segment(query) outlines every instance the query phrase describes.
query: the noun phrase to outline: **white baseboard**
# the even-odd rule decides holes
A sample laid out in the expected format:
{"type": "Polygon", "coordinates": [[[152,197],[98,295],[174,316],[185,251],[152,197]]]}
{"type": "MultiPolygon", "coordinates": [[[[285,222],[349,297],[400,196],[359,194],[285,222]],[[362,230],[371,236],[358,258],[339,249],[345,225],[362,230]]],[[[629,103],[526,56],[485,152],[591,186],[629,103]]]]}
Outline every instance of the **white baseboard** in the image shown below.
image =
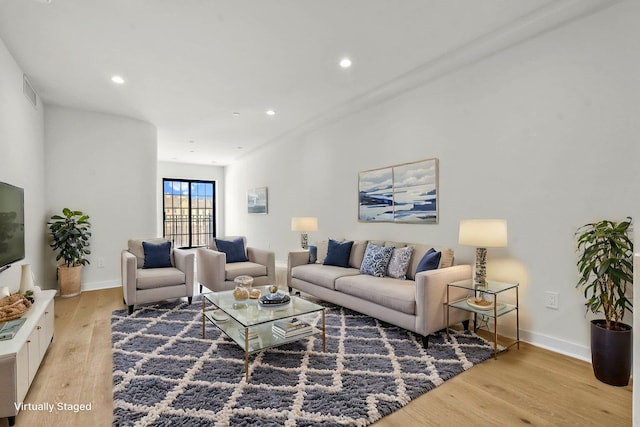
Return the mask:
{"type": "Polygon", "coordinates": [[[82,283],[82,291],[90,291],[102,289],[114,288],[122,286],[120,280],[109,280],[109,281],[86,283],[82,283]]]}
{"type": "Polygon", "coordinates": [[[591,352],[590,347],[541,334],[528,331],[521,330],[520,333],[521,340],[528,343],[548,350],[591,363],[591,352]]]}

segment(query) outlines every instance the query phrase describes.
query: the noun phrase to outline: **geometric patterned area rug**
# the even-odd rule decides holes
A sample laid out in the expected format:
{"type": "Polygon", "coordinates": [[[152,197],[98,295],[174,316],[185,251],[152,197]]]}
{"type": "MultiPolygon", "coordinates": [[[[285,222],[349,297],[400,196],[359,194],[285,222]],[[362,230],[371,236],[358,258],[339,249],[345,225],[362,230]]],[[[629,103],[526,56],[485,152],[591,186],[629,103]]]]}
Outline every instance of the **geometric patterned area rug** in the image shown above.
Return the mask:
{"type": "Polygon", "coordinates": [[[493,345],[471,332],[451,331],[449,341],[443,331],[429,337],[429,349],[423,348],[420,338],[412,333],[342,307],[326,305],[326,352],[322,352],[320,336],[313,336],[250,356],[249,383],[245,383],[243,351],[208,321],[205,340],[201,338],[201,305],[196,297],[191,305],[181,301],[145,306],[128,315],[126,310],[114,311],[111,318],[112,329],[114,426],[161,426],[170,425],[193,426],[366,426],[402,407],[415,398],[493,355],[493,345]]]}

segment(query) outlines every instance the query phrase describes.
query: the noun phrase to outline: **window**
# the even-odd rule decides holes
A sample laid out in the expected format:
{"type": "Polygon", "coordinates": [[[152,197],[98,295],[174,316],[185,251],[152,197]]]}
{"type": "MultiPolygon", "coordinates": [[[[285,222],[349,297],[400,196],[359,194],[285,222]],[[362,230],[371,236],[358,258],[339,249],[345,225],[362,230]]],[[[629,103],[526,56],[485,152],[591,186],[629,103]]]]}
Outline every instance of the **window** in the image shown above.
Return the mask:
{"type": "Polygon", "coordinates": [[[190,248],[207,245],[215,235],[215,181],[201,181],[177,179],[163,179],[163,237],[173,241],[174,247],[181,248],[190,248]]]}

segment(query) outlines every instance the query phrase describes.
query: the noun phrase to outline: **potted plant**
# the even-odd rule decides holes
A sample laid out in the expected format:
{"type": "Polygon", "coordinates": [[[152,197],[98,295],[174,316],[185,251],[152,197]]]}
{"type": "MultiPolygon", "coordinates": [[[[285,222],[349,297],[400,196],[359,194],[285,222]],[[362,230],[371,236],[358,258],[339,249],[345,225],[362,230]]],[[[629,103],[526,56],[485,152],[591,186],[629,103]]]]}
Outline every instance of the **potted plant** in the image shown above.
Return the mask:
{"type": "Polygon", "coordinates": [[[581,277],[576,286],[583,289],[587,308],[594,314],[603,313],[604,319],[591,320],[591,343],[592,363],[595,376],[601,381],[611,385],[624,386],[628,384],[631,368],[632,346],[632,327],[622,322],[626,312],[632,312],[632,304],[628,294],[633,282],[633,243],[628,235],[632,219],[628,216],[625,221],[618,222],[603,220],[580,227],[576,232],[578,257],[577,266],[581,277]]]}
{"type": "Polygon", "coordinates": [[[82,266],[90,263],[86,256],[90,254],[89,246],[90,230],[89,216],[84,214],[80,211],[73,211],[65,207],[62,212],[63,216],[53,215],[48,224],[52,237],[51,248],[57,252],[56,261],[62,261],[57,268],[60,295],[64,297],[71,297],[81,294],[81,272],[82,266]]]}

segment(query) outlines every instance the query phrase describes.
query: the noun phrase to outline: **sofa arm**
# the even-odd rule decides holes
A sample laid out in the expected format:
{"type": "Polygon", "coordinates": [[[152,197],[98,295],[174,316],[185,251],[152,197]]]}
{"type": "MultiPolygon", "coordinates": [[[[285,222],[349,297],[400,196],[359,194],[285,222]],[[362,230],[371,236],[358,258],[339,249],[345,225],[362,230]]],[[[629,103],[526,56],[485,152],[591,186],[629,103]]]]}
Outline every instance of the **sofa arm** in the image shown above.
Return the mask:
{"type": "Polygon", "coordinates": [[[310,259],[310,255],[309,251],[294,251],[288,253],[287,268],[287,284],[291,284],[291,270],[295,267],[301,265],[309,264],[310,259]]]}
{"type": "MultiPolygon", "coordinates": [[[[472,268],[470,265],[457,265],[455,266],[427,271],[416,274],[416,331],[425,336],[430,333],[440,330],[447,327],[445,315],[446,305],[447,284],[454,282],[471,278],[472,268]]],[[[459,310],[452,310],[449,324],[453,324],[470,318],[470,313],[459,310]]],[[[461,298],[469,293],[461,288],[452,288],[450,291],[450,296],[452,300],[461,298]]]]}
{"type": "Polygon", "coordinates": [[[213,291],[220,291],[224,290],[226,258],[224,253],[212,250],[208,248],[197,248],[197,281],[202,285],[213,291]]]}
{"type": "Polygon", "coordinates": [[[135,297],[136,293],[137,263],[137,257],[127,250],[123,250],[121,254],[121,277],[123,289],[123,295],[126,305],[135,305],[136,301],[135,297]]]}
{"type": "Polygon", "coordinates": [[[269,284],[274,284],[276,276],[275,267],[275,252],[267,250],[259,249],[255,248],[247,247],[247,254],[249,261],[262,265],[267,266],[267,275],[269,279],[269,284]]]}
{"type": "Polygon", "coordinates": [[[185,282],[187,290],[187,296],[190,297],[194,295],[195,275],[195,253],[185,250],[177,248],[173,250],[175,263],[176,268],[180,270],[185,273],[185,282]]]}

